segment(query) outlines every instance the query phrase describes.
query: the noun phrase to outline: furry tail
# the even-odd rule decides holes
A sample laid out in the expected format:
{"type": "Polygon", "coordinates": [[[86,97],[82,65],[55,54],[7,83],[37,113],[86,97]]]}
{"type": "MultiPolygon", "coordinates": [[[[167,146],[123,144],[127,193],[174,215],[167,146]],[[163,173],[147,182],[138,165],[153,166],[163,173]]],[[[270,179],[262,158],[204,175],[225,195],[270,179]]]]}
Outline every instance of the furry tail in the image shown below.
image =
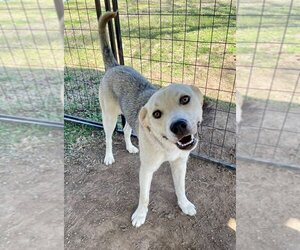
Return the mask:
{"type": "Polygon", "coordinates": [[[119,65],[116,60],[112,52],[108,41],[108,37],[106,29],[106,25],[110,19],[116,17],[117,13],[115,12],[105,12],[99,19],[99,24],[98,28],[99,32],[100,40],[101,47],[103,59],[105,66],[106,71],[109,68],[119,65]]]}

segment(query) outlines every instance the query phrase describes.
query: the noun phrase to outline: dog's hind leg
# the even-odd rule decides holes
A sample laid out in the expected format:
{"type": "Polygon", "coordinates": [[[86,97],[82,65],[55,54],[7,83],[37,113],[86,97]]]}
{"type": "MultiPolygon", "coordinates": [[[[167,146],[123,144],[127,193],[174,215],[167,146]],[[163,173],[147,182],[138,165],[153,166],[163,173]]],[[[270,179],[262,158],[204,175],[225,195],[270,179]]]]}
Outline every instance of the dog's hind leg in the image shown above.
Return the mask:
{"type": "Polygon", "coordinates": [[[106,151],[105,155],[104,162],[106,165],[109,165],[115,162],[112,150],[112,136],[116,125],[118,114],[117,112],[114,113],[110,112],[108,113],[103,113],[103,124],[105,133],[106,141],[106,151]]]}
{"type": "Polygon", "coordinates": [[[109,165],[115,162],[113,155],[112,148],[112,137],[114,130],[116,126],[118,116],[120,113],[120,109],[118,103],[111,98],[107,98],[102,95],[100,99],[100,103],[102,112],[103,127],[104,127],[106,143],[106,151],[105,155],[104,162],[105,165],[109,165]]]}
{"type": "Polygon", "coordinates": [[[127,151],[130,153],[137,153],[139,152],[138,148],[137,148],[132,144],[131,140],[131,136],[132,130],[127,121],[126,122],[124,129],[124,135],[126,146],[127,151]]]}

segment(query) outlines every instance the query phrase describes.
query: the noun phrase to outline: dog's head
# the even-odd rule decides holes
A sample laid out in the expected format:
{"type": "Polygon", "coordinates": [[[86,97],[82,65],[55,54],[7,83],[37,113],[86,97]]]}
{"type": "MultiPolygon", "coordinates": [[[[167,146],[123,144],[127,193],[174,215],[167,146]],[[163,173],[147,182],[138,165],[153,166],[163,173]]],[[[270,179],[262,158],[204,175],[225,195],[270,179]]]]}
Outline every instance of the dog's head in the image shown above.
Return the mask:
{"type": "Polygon", "coordinates": [[[172,84],[167,87],[161,89],[154,94],[152,96],[146,104],[140,111],[139,116],[139,124],[152,133],[155,137],[161,141],[173,144],[182,150],[192,150],[197,143],[196,135],[198,126],[202,121],[202,114],[203,96],[198,88],[193,86],[180,84],[172,84]]]}

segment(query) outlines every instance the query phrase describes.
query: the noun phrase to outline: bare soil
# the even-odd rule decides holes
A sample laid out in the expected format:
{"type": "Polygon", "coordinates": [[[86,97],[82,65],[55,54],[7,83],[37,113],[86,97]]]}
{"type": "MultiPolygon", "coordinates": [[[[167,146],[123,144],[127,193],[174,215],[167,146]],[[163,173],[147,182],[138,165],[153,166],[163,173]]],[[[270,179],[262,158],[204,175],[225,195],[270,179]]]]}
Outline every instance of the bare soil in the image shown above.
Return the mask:
{"type": "Polygon", "coordinates": [[[300,195],[299,182],[300,184],[300,171],[295,169],[279,168],[274,165],[238,160],[237,179],[237,214],[238,226],[236,248],[242,250],[271,249],[275,250],[284,249],[299,249],[300,243],[299,231],[291,227],[287,222],[292,218],[299,218],[300,212],[300,202],[298,198],[300,195]]]}
{"type": "MultiPolygon", "coordinates": [[[[105,145],[103,137],[92,137],[80,139],[74,144],[72,150],[65,153],[65,249],[235,249],[235,231],[227,226],[229,219],[235,218],[235,172],[208,162],[193,158],[189,158],[186,182],[187,197],[196,205],[197,213],[195,217],[188,217],[181,212],[177,204],[170,171],[168,164],[165,164],[155,173],[151,188],[149,211],[145,224],[137,229],[132,226],[130,218],[137,205],[139,189],[138,181],[139,157],[128,153],[125,148],[125,143],[122,135],[115,134],[113,148],[116,162],[111,166],[106,166],[102,163],[105,151],[105,145]]],[[[133,144],[137,144],[136,139],[133,144]]]]}
{"type": "Polygon", "coordinates": [[[0,249],[10,249],[19,250],[36,249],[63,249],[64,208],[63,197],[63,134],[61,130],[53,130],[25,125],[19,125],[11,124],[7,125],[8,129],[1,122],[0,127],[1,135],[5,137],[0,138],[1,145],[0,164],[0,191],[1,195],[0,200],[0,249]],[[21,127],[25,127],[20,131],[21,127]]]}

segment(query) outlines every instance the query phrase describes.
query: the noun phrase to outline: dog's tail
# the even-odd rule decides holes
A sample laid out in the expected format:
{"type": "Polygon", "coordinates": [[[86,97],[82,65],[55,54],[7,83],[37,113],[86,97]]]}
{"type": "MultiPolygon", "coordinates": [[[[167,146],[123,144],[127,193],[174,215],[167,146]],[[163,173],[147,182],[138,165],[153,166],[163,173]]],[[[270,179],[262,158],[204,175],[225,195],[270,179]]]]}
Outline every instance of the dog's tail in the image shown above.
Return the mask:
{"type": "Polygon", "coordinates": [[[98,28],[99,32],[101,48],[103,57],[103,60],[105,65],[105,69],[107,69],[118,65],[118,64],[115,58],[109,45],[107,32],[106,29],[106,25],[110,19],[116,17],[117,13],[115,12],[105,12],[99,19],[98,28]]]}

